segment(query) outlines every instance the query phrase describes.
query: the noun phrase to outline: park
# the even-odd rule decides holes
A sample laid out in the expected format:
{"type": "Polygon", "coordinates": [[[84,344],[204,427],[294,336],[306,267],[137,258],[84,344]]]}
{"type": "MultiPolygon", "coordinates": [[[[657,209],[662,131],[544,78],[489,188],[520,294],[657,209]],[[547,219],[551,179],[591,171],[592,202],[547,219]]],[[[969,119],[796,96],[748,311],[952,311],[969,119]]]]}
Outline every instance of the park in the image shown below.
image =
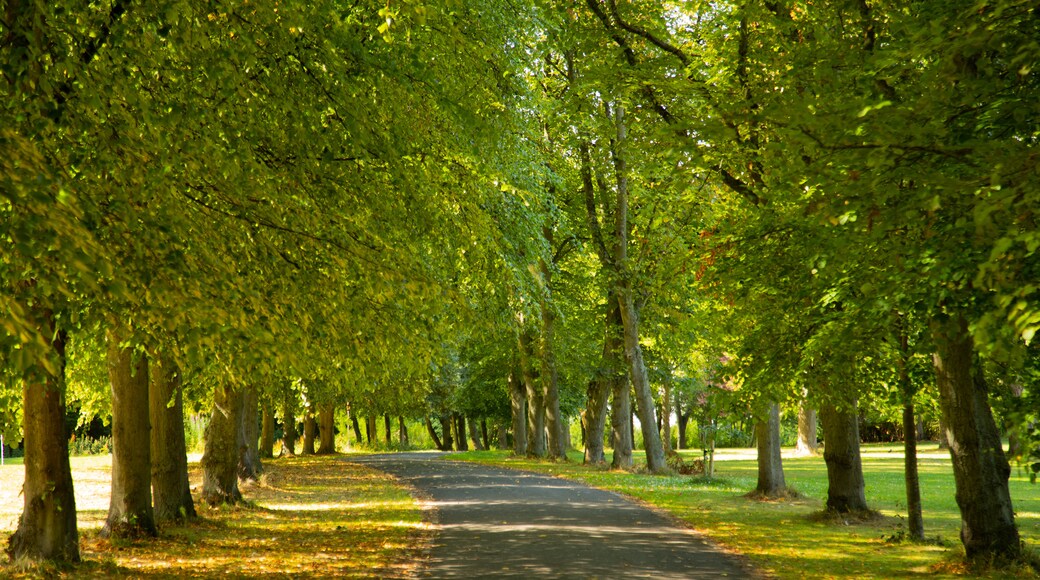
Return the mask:
{"type": "Polygon", "coordinates": [[[0,577],[779,577],[1036,577],[1040,572],[1040,350],[1032,342],[1040,325],[1040,70],[1040,9],[1024,0],[927,0],[909,7],[868,0],[835,3],[449,0],[266,2],[11,0],[0,4],[0,539],[6,555],[0,577]]]}

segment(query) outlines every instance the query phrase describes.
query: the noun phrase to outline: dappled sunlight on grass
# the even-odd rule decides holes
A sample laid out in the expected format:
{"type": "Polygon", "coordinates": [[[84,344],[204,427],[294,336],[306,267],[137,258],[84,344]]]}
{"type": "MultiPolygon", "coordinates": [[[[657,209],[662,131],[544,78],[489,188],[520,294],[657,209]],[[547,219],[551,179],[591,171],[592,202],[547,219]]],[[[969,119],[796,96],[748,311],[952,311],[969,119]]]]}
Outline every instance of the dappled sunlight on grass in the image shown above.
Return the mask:
{"type": "MultiPolygon", "coordinates": [[[[341,457],[327,456],[269,460],[260,483],[242,486],[249,505],[210,507],[197,503],[201,518],[197,522],[161,528],[160,538],[152,540],[109,540],[100,538],[96,530],[81,531],[81,552],[85,562],[63,576],[71,578],[179,577],[319,577],[392,578],[410,575],[431,531],[415,501],[392,478],[375,470],[343,461],[341,457]]],[[[193,486],[199,483],[201,476],[196,465],[192,467],[193,486]]],[[[23,576],[47,575],[47,571],[33,570],[23,576]]],[[[0,577],[15,570],[0,568],[0,577]]],[[[107,479],[103,499],[108,505],[107,479]]],[[[74,472],[78,478],[79,468],[74,461],[74,472]]]]}
{"type": "MultiPolygon", "coordinates": [[[[781,578],[888,578],[898,576],[950,577],[964,573],[964,567],[954,564],[963,553],[959,541],[960,516],[954,498],[954,484],[948,454],[925,444],[919,462],[927,545],[894,541],[905,528],[905,496],[902,447],[895,445],[864,445],[863,458],[868,503],[880,512],[881,517],[866,523],[841,520],[822,522],[812,516],[823,509],[827,491],[826,467],[822,457],[796,457],[785,449],[784,466],[787,483],[801,493],[801,498],[776,501],[752,501],[742,496],[757,484],[756,450],[752,449],[726,449],[716,451],[716,478],[662,477],[582,466],[580,452],[569,455],[570,463],[554,463],[511,457],[505,452],[471,452],[446,458],[486,463],[552,474],[618,492],[665,510],[703,532],[718,544],[749,556],[756,566],[781,578]]],[[[1030,485],[1027,479],[1013,474],[1011,484],[1019,528],[1027,545],[1040,550],[1040,487],[1030,485]]],[[[688,459],[701,457],[700,451],[682,451],[688,459]]],[[[637,451],[636,462],[643,458],[637,451]]]]}

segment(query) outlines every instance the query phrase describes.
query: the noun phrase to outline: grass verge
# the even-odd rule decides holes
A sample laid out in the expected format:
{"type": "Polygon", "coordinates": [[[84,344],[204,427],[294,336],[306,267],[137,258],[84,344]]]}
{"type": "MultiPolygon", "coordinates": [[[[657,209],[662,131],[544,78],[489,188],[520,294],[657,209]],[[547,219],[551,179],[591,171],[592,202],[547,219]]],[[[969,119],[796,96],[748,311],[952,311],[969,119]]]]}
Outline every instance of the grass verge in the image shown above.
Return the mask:
{"type": "MultiPolygon", "coordinates": [[[[1037,572],[1029,567],[1007,570],[969,570],[963,563],[963,552],[959,540],[959,514],[954,497],[954,484],[948,454],[926,445],[919,456],[925,525],[929,543],[919,544],[905,541],[905,498],[902,448],[892,445],[864,445],[863,458],[868,503],[881,515],[869,518],[820,518],[827,490],[826,468],[822,457],[784,458],[786,482],[798,491],[799,497],[777,501],[756,501],[743,496],[756,485],[757,470],[754,449],[718,450],[716,457],[716,478],[682,476],[662,477],[614,471],[581,465],[581,453],[572,453],[567,464],[511,457],[505,451],[471,452],[451,455],[455,459],[547,473],[618,492],[665,511],[702,531],[719,545],[745,555],[760,569],[779,578],[885,578],[923,576],[942,578],[969,575],[986,578],[1034,578],[1037,572]]],[[[1012,476],[1011,489],[1021,536],[1034,552],[1040,550],[1040,488],[1016,471],[1012,476]]]]}
{"type": "MultiPolygon", "coordinates": [[[[64,578],[301,577],[397,578],[410,574],[427,531],[420,509],[403,488],[385,474],[329,456],[266,460],[266,470],[259,483],[242,487],[248,505],[212,508],[197,504],[201,518],[190,524],[164,526],[158,539],[108,541],[97,534],[107,512],[110,456],[72,458],[80,527],[82,564],[63,571],[44,565],[21,569],[11,564],[0,567],[0,577],[26,578],[60,576],[64,578]]],[[[16,524],[21,505],[17,493],[21,486],[21,469],[7,470],[0,471],[0,540],[3,545],[16,524]]],[[[192,468],[193,485],[201,479],[197,465],[192,468]]]]}

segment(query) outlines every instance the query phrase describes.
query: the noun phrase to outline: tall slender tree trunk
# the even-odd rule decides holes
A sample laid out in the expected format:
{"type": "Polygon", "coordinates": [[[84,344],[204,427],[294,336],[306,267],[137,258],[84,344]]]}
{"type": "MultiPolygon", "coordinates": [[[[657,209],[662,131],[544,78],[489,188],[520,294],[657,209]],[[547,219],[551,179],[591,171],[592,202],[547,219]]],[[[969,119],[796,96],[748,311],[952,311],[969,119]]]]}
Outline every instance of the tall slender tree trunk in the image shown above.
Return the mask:
{"type": "MultiPolygon", "coordinates": [[[[620,308],[615,301],[609,299],[605,318],[603,346],[600,367],[594,380],[589,383],[586,418],[585,463],[596,464],[605,463],[604,436],[608,406],[608,400],[619,381],[627,384],[627,377],[623,370],[620,353],[622,348],[620,308]]],[[[615,440],[614,447],[617,458],[617,444],[615,440]]],[[[628,467],[625,465],[616,465],[613,467],[628,467]]]]}
{"type": "Polygon", "coordinates": [[[544,398],[541,390],[536,383],[533,369],[531,365],[532,339],[525,331],[521,330],[519,340],[519,349],[522,377],[527,392],[528,430],[528,456],[541,457],[546,456],[545,415],[544,398]]]}
{"type": "Polygon", "coordinates": [[[779,404],[771,402],[765,417],[755,423],[758,455],[758,480],[755,492],[761,496],[770,498],[781,497],[785,495],[787,490],[782,463],[779,404]]]}
{"type": "MultiPolygon", "coordinates": [[[[555,460],[566,459],[566,448],[563,435],[564,422],[561,416],[559,392],[559,381],[553,344],[555,325],[555,315],[550,304],[552,272],[551,264],[543,258],[540,261],[544,295],[540,302],[542,325],[540,344],[541,371],[540,376],[545,412],[545,425],[548,431],[547,452],[548,457],[555,460]]],[[[543,233],[551,248],[553,239],[552,228],[543,227],[543,233]]]]}
{"type": "Polygon", "coordinates": [[[238,503],[242,498],[238,485],[237,473],[240,455],[238,441],[238,428],[240,421],[242,399],[229,383],[225,382],[214,389],[214,406],[210,421],[204,433],[205,448],[201,463],[203,471],[203,483],[201,499],[211,506],[238,503]]]}
{"type": "Polygon", "coordinates": [[[526,410],[526,388],[517,371],[515,370],[508,375],[507,384],[510,393],[513,439],[513,453],[518,456],[525,456],[527,451],[526,410]]]}
{"type": "Polygon", "coordinates": [[[54,314],[48,310],[30,307],[29,311],[36,319],[42,335],[51,337],[50,351],[57,374],[49,374],[40,369],[22,379],[23,395],[23,411],[24,481],[22,489],[23,509],[16,531],[9,538],[6,552],[11,559],[48,560],[59,562],[80,562],[75,499],[68,452],[68,436],[65,425],[65,399],[66,331],[57,329],[54,314]]]}
{"type": "Polygon", "coordinates": [[[369,415],[365,417],[366,427],[366,442],[369,444],[376,443],[378,435],[377,431],[376,420],[374,416],[369,415]]]}
{"type": "Polygon", "coordinates": [[[317,432],[317,424],[314,417],[313,410],[309,404],[305,409],[304,414],[304,433],[302,455],[315,455],[315,440],[317,432]]]}
{"type": "Polygon", "coordinates": [[[317,454],[332,454],[336,453],[335,432],[335,406],[328,404],[324,404],[318,406],[319,412],[319,429],[320,443],[317,454]]]}
{"type": "Polygon", "coordinates": [[[612,446],[613,450],[611,467],[617,469],[629,469],[633,467],[633,439],[630,378],[626,375],[615,378],[612,385],[611,424],[612,430],[612,446]]]}
{"type": "Polygon", "coordinates": [[[496,449],[502,450],[506,449],[510,446],[508,428],[505,422],[496,422],[496,438],[495,443],[496,449]]]}
{"type": "Polygon", "coordinates": [[[616,179],[615,234],[615,253],[613,262],[616,278],[614,293],[620,307],[623,327],[624,351],[636,397],[648,467],[652,473],[666,473],[670,471],[665,461],[663,448],[657,428],[652,392],[640,342],[640,315],[632,284],[634,273],[630,271],[628,255],[629,220],[629,181],[627,163],[624,148],[627,141],[627,124],[624,106],[615,102],[614,113],[616,139],[613,144],[612,153],[616,179]]]}
{"type": "Polygon", "coordinates": [[[350,413],[350,419],[351,427],[354,433],[355,437],[355,442],[361,444],[364,440],[361,432],[359,423],[357,417],[352,413],[350,413]]]}
{"type": "Polygon", "coordinates": [[[480,431],[481,437],[483,444],[483,449],[490,449],[490,444],[488,426],[486,417],[482,417],[480,421],[480,431]]]}
{"type": "Polygon", "coordinates": [[[260,457],[269,459],[274,457],[273,452],[275,440],[275,419],[269,401],[265,400],[262,405],[262,423],[260,441],[260,457]]]}
{"type": "Polygon", "coordinates": [[[149,400],[151,429],[151,461],[153,508],[156,522],[179,521],[197,517],[188,477],[183,412],[182,382],[179,370],[171,358],[162,353],[154,353],[149,370],[149,400]]]}
{"type": "Polygon", "coordinates": [[[385,441],[388,447],[392,445],[392,436],[391,419],[389,414],[384,414],[383,418],[384,422],[385,441]]]}
{"type": "Polygon", "coordinates": [[[849,410],[840,410],[831,404],[826,404],[821,406],[819,415],[822,423],[825,439],[824,456],[828,472],[828,497],[826,506],[829,511],[844,513],[869,509],[865,497],[865,486],[862,469],[858,425],[858,417],[855,405],[849,410]]]}
{"type": "Polygon", "coordinates": [[[404,416],[398,416],[398,429],[399,443],[402,449],[407,449],[410,445],[408,432],[406,422],[404,416]]]}
{"type": "Polygon", "coordinates": [[[281,456],[291,457],[295,456],[295,448],[297,437],[295,409],[295,399],[290,395],[285,398],[283,405],[282,415],[283,425],[283,432],[281,456]]]}
{"type": "Polygon", "coordinates": [[[453,422],[450,415],[442,415],[438,417],[442,430],[442,438],[443,444],[442,451],[452,451],[455,445],[455,440],[453,436],[453,422]]]}
{"type": "Polygon", "coordinates": [[[147,357],[142,353],[135,354],[133,349],[122,344],[127,337],[127,330],[114,326],[107,332],[107,361],[112,397],[112,474],[109,512],[102,533],[118,537],[144,535],[155,536],[157,532],[152,504],[151,485],[151,439],[148,396],[149,386],[147,357]]]}
{"type": "Polygon", "coordinates": [[[961,539],[969,559],[996,557],[1017,557],[1021,551],[1020,537],[1014,519],[1014,512],[1008,486],[1010,468],[1003,451],[999,434],[988,400],[988,389],[981,367],[977,364],[972,338],[965,318],[959,315],[932,322],[932,334],[936,349],[934,363],[940,394],[940,402],[948,433],[956,487],[956,498],[962,517],[961,539]]]}
{"type": "Polygon", "coordinates": [[[907,516],[909,537],[920,542],[925,539],[917,455],[917,421],[914,405],[914,398],[916,391],[910,377],[908,368],[910,359],[909,338],[903,326],[903,320],[901,316],[897,320],[897,327],[899,342],[898,376],[903,405],[904,455],[904,476],[907,501],[907,516]]]}
{"type": "Polygon", "coordinates": [[[468,419],[469,436],[473,445],[473,449],[477,451],[482,451],[486,449],[481,438],[481,433],[476,419],[472,417],[468,419]]]}
{"type": "Polygon", "coordinates": [[[467,432],[467,426],[465,416],[461,414],[453,414],[453,418],[455,429],[456,443],[458,451],[468,451],[467,432]]]}
{"type": "Polygon", "coordinates": [[[817,428],[817,414],[815,410],[809,407],[804,400],[799,407],[798,416],[798,427],[797,442],[795,454],[799,456],[807,456],[816,455],[818,451],[817,428]]]}
{"type": "Polygon", "coordinates": [[[424,421],[426,426],[429,434],[437,449],[442,451],[444,450],[444,446],[441,439],[438,435],[428,415],[424,419],[424,421]]]}
{"type": "Polygon", "coordinates": [[[250,386],[242,390],[240,394],[241,402],[241,410],[237,433],[237,440],[239,448],[239,455],[238,478],[245,480],[257,481],[263,469],[258,448],[259,430],[259,398],[255,387],[250,386]]]}
{"type": "Polygon", "coordinates": [[[671,420],[672,382],[672,370],[670,366],[665,369],[664,386],[661,418],[662,428],[662,443],[665,451],[669,453],[672,452],[671,437],[670,439],[671,429],[671,420]]]}

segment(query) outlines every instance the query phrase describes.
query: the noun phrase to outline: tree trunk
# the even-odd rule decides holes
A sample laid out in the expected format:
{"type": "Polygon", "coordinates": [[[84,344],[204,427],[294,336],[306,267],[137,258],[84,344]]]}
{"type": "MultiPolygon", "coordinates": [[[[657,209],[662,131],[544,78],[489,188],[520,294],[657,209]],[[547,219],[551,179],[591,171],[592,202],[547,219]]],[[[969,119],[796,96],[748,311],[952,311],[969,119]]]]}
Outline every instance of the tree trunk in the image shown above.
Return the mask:
{"type": "Polygon", "coordinates": [[[466,418],[461,414],[454,414],[453,418],[455,429],[455,436],[457,448],[458,451],[468,451],[466,418]]]}
{"type": "Polygon", "coordinates": [[[376,418],[370,415],[365,418],[366,428],[366,442],[369,444],[377,443],[378,434],[377,433],[376,418]]]}
{"type": "Polygon", "coordinates": [[[505,422],[496,422],[497,431],[495,445],[496,449],[503,450],[509,447],[509,441],[508,428],[505,422]]]}
{"type": "Polygon", "coordinates": [[[398,416],[398,427],[399,443],[402,449],[407,449],[410,445],[407,427],[406,422],[403,416],[398,416]]]}
{"type": "Polygon", "coordinates": [[[480,425],[480,432],[484,450],[485,449],[490,449],[490,444],[488,428],[486,418],[481,418],[480,425]]]}
{"type": "Polygon", "coordinates": [[[37,308],[29,309],[37,318],[41,334],[51,337],[51,353],[57,373],[52,375],[38,369],[31,375],[23,378],[23,436],[25,477],[22,489],[23,507],[17,530],[9,538],[6,552],[12,560],[50,560],[60,562],[80,562],[75,499],[68,452],[68,438],[65,426],[65,397],[66,331],[55,329],[55,320],[52,312],[37,308]]]}
{"type": "Polygon", "coordinates": [[[939,418],[938,433],[938,450],[947,450],[951,447],[949,443],[950,439],[949,432],[945,420],[941,417],[939,418]]]}
{"type": "Polygon", "coordinates": [[[392,436],[391,419],[389,414],[384,414],[384,427],[385,441],[387,446],[390,447],[392,444],[392,436]]]}
{"type": "Polygon", "coordinates": [[[653,473],[666,473],[670,471],[665,461],[664,452],[657,428],[652,392],[640,342],[640,316],[634,293],[628,260],[629,214],[629,182],[627,162],[623,149],[627,140],[627,126],[623,105],[615,102],[614,113],[616,140],[611,148],[617,185],[614,229],[615,241],[613,266],[616,279],[614,293],[620,307],[623,328],[624,352],[629,369],[629,373],[637,399],[648,469],[653,473]]]}
{"type": "Polygon", "coordinates": [[[513,449],[514,455],[525,456],[527,452],[526,421],[526,391],[524,383],[518,377],[517,371],[512,371],[509,376],[507,382],[511,400],[512,429],[513,433],[513,449]]]}
{"type": "Polygon", "coordinates": [[[815,410],[811,408],[803,401],[799,408],[798,415],[798,430],[797,443],[795,453],[798,456],[807,456],[816,455],[818,451],[817,428],[817,414],[815,410]]]}
{"type": "Polygon", "coordinates": [[[147,357],[142,353],[135,354],[133,348],[122,345],[127,336],[123,329],[111,328],[107,334],[107,362],[112,394],[112,472],[110,506],[102,534],[106,536],[129,537],[140,535],[156,536],[157,532],[153,513],[151,490],[151,441],[148,392],[149,386],[147,357]]]}
{"type": "Polygon", "coordinates": [[[612,383],[612,404],[611,411],[612,445],[613,451],[611,467],[617,469],[631,469],[633,465],[633,438],[630,382],[627,373],[622,376],[615,377],[612,383]]]}
{"type": "Polygon", "coordinates": [[[312,409],[309,405],[305,408],[304,421],[304,433],[302,455],[315,455],[315,440],[317,432],[317,424],[312,409]]]}
{"type": "Polygon", "coordinates": [[[196,514],[188,477],[183,411],[182,383],[179,369],[171,358],[161,353],[155,353],[149,369],[149,396],[150,418],[152,427],[150,441],[152,486],[154,517],[156,522],[180,521],[195,518],[196,514]]]}
{"type": "Polygon", "coordinates": [[[689,413],[684,414],[680,403],[677,398],[676,403],[677,427],[678,431],[677,442],[678,449],[683,450],[688,449],[687,434],[689,421],[690,417],[689,413]]]}
{"type": "Polygon", "coordinates": [[[907,500],[907,515],[909,538],[922,542],[925,538],[917,457],[917,420],[914,407],[915,388],[910,378],[908,365],[910,360],[909,339],[903,327],[903,319],[897,317],[900,356],[897,362],[900,388],[903,401],[904,457],[904,475],[907,500]]]}
{"type": "Polygon", "coordinates": [[[638,403],[636,407],[639,415],[649,472],[657,474],[666,473],[670,470],[665,461],[663,446],[658,431],[652,392],[639,340],[639,314],[634,304],[630,289],[622,288],[618,296],[621,306],[622,319],[624,324],[625,357],[629,365],[631,378],[638,403]]]}
{"type": "MultiPolygon", "coordinates": [[[[566,450],[563,434],[564,427],[560,408],[558,372],[552,343],[555,326],[555,315],[549,302],[549,297],[545,296],[539,301],[542,321],[542,330],[540,342],[542,392],[545,412],[545,425],[548,431],[547,450],[548,457],[555,460],[566,459],[566,450]]],[[[543,257],[540,261],[544,293],[548,295],[551,291],[551,282],[552,270],[549,263],[543,257]]],[[[551,248],[553,239],[552,229],[544,226],[543,233],[551,248]]]]}
{"type": "Polygon", "coordinates": [[[274,433],[275,429],[275,419],[269,402],[265,401],[262,406],[262,424],[260,442],[260,454],[261,458],[274,458],[273,451],[275,439],[274,433]]]}
{"type": "Polygon", "coordinates": [[[212,506],[223,504],[235,504],[242,499],[238,484],[237,470],[240,456],[238,444],[238,427],[240,420],[242,398],[234,392],[231,385],[225,382],[214,389],[214,406],[210,421],[204,433],[205,449],[201,464],[203,471],[203,485],[201,499],[212,506]]]}
{"type": "Polygon", "coordinates": [[[962,517],[961,539],[969,559],[997,557],[1017,557],[1022,551],[1008,487],[1010,468],[1002,449],[1000,437],[988,402],[988,389],[981,367],[976,363],[972,338],[965,318],[958,316],[947,320],[933,321],[932,332],[936,350],[934,362],[943,416],[947,427],[956,486],[956,498],[962,517]]]}
{"type": "Polygon", "coordinates": [[[359,423],[357,417],[354,413],[348,411],[350,415],[351,426],[355,436],[355,441],[360,444],[364,440],[361,432],[359,423]]]}
{"type": "Polygon", "coordinates": [[[440,450],[445,451],[452,451],[454,447],[455,443],[452,431],[453,431],[453,423],[451,417],[448,415],[442,415],[438,417],[442,430],[443,446],[440,450]]]}
{"type": "Polygon", "coordinates": [[[482,451],[486,449],[481,439],[479,427],[475,418],[469,418],[468,421],[469,434],[471,441],[473,444],[473,449],[477,451],[482,451]]]}
{"type": "Polygon", "coordinates": [[[819,416],[822,423],[825,438],[824,457],[828,472],[828,498],[826,504],[827,510],[842,513],[869,509],[865,497],[865,487],[862,469],[857,415],[855,405],[848,411],[838,409],[831,404],[821,405],[819,416]]]}
{"type": "Polygon", "coordinates": [[[668,453],[672,453],[671,436],[671,412],[672,390],[672,370],[670,366],[665,369],[664,387],[661,420],[662,426],[661,433],[663,448],[668,453]]]}
{"type": "Polygon", "coordinates": [[[247,387],[240,392],[241,404],[241,410],[237,433],[237,438],[239,450],[238,478],[245,480],[257,481],[263,470],[258,451],[259,425],[258,409],[259,405],[259,399],[255,387],[247,387]]]}
{"type": "Polygon", "coordinates": [[[319,429],[320,443],[317,454],[332,454],[336,453],[335,432],[335,408],[332,404],[319,405],[319,429]]]}
{"type": "Polygon", "coordinates": [[[756,434],[758,454],[758,480],[755,492],[761,496],[769,498],[781,497],[785,495],[787,490],[782,463],[781,452],[780,418],[779,407],[777,403],[771,402],[765,419],[756,422],[756,434]]]}
{"type": "Polygon", "coordinates": [[[287,396],[283,404],[283,410],[282,414],[283,424],[283,432],[281,456],[291,457],[295,456],[295,446],[297,437],[295,409],[295,400],[287,396]]]}
{"type": "Polygon", "coordinates": [[[545,415],[544,399],[541,389],[539,389],[533,376],[534,372],[531,366],[531,345],[533,341],[529,334],[521,330],[519,341],[519,348],[521,372],[527,395],[528,431],[527,435],[528,445],[527,452],[530,457],[542,457],[546,456],[545,415]]]}
{"type": "Polygon", "coordinates": [[[441,439],[436,432],[430,419],[429,416],[423,417],[429,434],[437,449],[443,451],[444,447],[441,439]]]}

